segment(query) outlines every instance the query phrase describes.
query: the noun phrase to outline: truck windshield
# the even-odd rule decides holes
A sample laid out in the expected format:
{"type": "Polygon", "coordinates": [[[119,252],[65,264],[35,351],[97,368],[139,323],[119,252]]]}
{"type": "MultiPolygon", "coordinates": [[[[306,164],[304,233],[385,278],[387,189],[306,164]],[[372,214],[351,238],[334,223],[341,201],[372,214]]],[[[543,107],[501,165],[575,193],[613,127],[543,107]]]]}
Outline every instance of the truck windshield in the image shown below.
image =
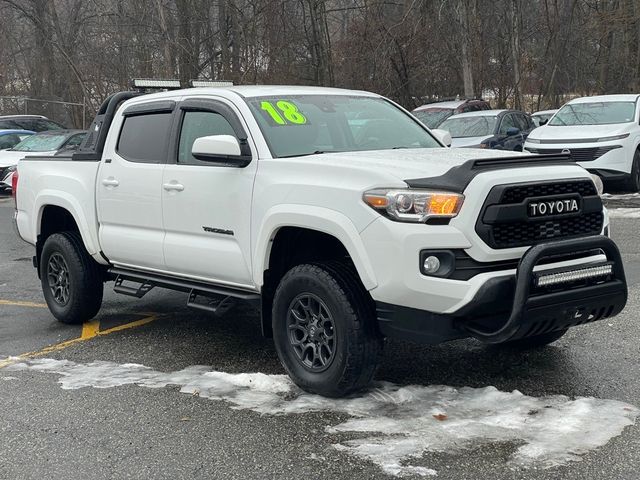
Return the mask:
{"type": "Polygon", "coordinates": [[[386,100],[374,97],[337,95],[296,95],[283,97],[254,97],[246,99],[260,127],[274,157],[293,157],[320,153],[354,151],[379,150],[402,148],[437,148],[442,146],[418,122],[386,100]]]}
{"type": "Polygon", "coordinates": [[[15,146],[12,150],[16,151],[37,152],[54,151],[59,149],[65,141],[67,137],[66,135],[56,135],[48,134],[46,135],[33,135],[27,138],[15,146]]]}
{"type": "Polygon", "coordinates": [[[626,123],[633,122],[635,115],[635,102],[594,102],[592,103],[584,103],[568,104],[562,107],[555,115],[548,125],[555,126],[591,125],[596,125],[626,123]]]}

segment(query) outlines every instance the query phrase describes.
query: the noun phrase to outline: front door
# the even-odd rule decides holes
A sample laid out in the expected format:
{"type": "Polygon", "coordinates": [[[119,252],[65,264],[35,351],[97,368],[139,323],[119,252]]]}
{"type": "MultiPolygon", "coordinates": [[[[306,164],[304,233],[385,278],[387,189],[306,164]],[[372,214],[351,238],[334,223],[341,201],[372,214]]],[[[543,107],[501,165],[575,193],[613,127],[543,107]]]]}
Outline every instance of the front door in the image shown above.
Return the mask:
{"type": "Polygon", "coordinates": [[[253,182],[257,167],[256,158],[245,168],[238,168],[222,162],[197,160],[191,153],[194,141],[200,137],[214,135],[232,135],[241,140],[245,149],[250,149],[247,140],[246,129],[233,105],[220,100],[204,99],[187,99],[179,105],[174,138],[173,157],[168,163],[163,173],[162,186],[163,215],[165,232],[164,255],[168,270],[186,276],[239,287],[251,287],[250,223],[253,182]]]}
{"type": "Polygon", "coordinates": [[[164,270],[163,243],[164,233],[163,228],[161,187],[163,170],[166,162],[175,101],[164,101],[134,105],[126,110],[123,117],[114,120],[105,149],[97,180],[97,199],[100,243],[104,253],[114,264],[158,270],[164,270]]]}

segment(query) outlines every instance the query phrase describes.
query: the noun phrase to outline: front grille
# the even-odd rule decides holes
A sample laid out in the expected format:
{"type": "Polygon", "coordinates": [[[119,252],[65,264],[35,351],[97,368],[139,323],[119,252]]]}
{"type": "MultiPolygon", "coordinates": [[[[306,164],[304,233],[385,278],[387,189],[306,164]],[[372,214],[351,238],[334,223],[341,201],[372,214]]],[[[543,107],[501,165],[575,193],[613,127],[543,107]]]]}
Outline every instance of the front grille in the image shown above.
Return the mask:
{"type": "Polygon", "coordinates": [[[528,198],[575,193],[585,196],[597,195],[597,191],[593,182],[589,180],[582,180],[580,181],[573,181],[558,183],[550,183],[528,184],[517,186],[512,186],[505,189],[499,202],[501,204],[506,204],[519,203],[528,198]]]}
{"type": "Polygon", "coordinates": [[[578,162],[587,162],[594,161],[609,151],[623,147],[620,145],[612,145],[608,146],[595,147],[581,148],[573,148],[569,149],[561,148],[554,148],[552,149],[527,147],[527,150],[532,153],[541,154],[561,154],[564,150],[569,150],[571,160],[578,162]]]}
{"type": "Polygon", "coordinates": [[[508,223],[495,225],[492,229],[496,248],[510,248],[541,243],[547,240],[562,238],[562,239],[599,234],[602,228],[603,216],[602,212],[594,212],[582,216],[545,221],[508,223]]]}
{"type": "Polygon", "coordinates": [[[476,232],[490,247],[498,249],[528,246],[552,240],[573,238],[601,234],[604,218],[602,211],[602,203],[591,180],[570,180],[564,181],[508,185],[493,187],[486,200],[476,226],[476,232]],[[555,198],[574,194],[574,198],[580,197],[581,210],[573,213],[540,217],[529,217],[527,207],[530,200],[542,201],[555,198]]]}

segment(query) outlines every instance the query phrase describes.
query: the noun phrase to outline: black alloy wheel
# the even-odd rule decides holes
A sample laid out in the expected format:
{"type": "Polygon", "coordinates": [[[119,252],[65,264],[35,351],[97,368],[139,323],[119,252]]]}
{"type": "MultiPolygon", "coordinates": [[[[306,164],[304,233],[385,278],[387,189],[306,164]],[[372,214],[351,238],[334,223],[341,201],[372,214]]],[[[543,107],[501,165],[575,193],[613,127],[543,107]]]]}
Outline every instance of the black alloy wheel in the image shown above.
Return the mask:
{"type": "Polygon", "coordinates": [[[54,253],[49,258],[47,268],[47,278],[50,290],[53,298],[59,305],[64,306],[69,302],[69,269],[63,257],[58,253],[54,253]]]}
{"type": "Polygon", "coordinates": [[[336,331],[333,316],[324,302],[317,296],[311,293],[301,293],[290,303],[287,320],[289,341],[302,365],[312,372],[321,372],[330,366],[335,356],[336,331]]]}

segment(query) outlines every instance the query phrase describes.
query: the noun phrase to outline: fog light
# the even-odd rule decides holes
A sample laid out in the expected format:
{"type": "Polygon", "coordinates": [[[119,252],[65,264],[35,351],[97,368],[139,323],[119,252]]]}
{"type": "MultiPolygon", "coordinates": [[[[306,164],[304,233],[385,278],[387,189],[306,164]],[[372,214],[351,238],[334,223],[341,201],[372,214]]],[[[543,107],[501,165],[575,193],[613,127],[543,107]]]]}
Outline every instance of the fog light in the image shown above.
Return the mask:
{"type": "Polygon", "coordinates": [[[435,256],[429,256],[424,259],[423,268],[424,272],[428,274],[433,274],[437,272],[440,268],[441,264],[439,258],[435,256]]]}

